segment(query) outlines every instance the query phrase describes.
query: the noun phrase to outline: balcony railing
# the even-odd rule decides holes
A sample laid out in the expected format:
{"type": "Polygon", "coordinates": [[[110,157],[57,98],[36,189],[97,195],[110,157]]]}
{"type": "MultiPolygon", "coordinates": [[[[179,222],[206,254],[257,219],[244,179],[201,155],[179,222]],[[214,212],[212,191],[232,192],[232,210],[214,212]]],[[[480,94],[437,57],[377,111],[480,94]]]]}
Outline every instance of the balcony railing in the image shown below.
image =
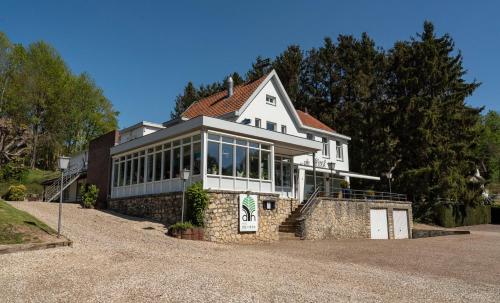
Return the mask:
{"type": "Polygon", "coordinates": [[[386,201],[407,202],[408,200],[406,194],[393,193],[389,192],[384,192],[368,190],[357,190],[345,188],[333,188],[330,192],[321,191],[318,195],[318,197],[327,197],[335,199],[352,200],[377,201],[386,201]]]}

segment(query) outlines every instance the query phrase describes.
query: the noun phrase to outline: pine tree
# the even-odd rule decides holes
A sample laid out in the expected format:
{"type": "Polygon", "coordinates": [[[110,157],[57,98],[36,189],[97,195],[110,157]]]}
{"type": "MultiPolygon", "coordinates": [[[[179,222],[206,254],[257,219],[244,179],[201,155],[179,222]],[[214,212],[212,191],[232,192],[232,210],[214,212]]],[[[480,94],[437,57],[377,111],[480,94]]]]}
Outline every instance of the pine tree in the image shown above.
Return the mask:
{"type": "Polygon", "coordinates": [[[296,104],[300,105],[299,96],[299,81],[303,60],[303,55],[302,51],[298,45],[290,45],[284,52],[277,56],[273,63],[273,67],[276,71],[288,95],[292,101],[296,104]]]}
{"type": "Polygon", "coordinates": [[[171,117],[172,119],[179,118],[182,113],[194,102],[199,99],[197,90],[194,86],[192,82],[190,81],[185,87],[183,93],[183,94],[177,96],[175,101],[175,105],[174,109],[171,113],[171,117]]]}

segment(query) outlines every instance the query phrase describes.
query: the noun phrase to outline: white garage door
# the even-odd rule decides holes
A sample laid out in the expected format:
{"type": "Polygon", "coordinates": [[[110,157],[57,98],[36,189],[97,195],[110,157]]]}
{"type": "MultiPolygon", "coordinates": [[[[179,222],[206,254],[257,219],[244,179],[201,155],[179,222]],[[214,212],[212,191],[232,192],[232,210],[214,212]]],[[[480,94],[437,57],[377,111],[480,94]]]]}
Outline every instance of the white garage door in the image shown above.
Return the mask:
{"type": "Polygon", "coordinates": [[[371,209],[370,212],[371,235],[371,239],[388,239],[387,210],[385,209],[371,209]]]}
{"type": "Polygon", "coordinates": [[[395,210],[393,211],[394,231],[395,239],[407,239],[409,235],[408,234],[408,224],[407,211],[405,210],[395,210]]]}

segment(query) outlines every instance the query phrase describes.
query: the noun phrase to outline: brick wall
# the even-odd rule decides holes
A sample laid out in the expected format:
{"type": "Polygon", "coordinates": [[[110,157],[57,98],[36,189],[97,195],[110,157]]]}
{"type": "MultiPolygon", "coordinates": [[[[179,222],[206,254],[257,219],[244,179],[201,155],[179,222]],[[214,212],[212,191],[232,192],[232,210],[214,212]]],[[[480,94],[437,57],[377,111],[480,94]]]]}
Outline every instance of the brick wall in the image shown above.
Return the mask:
{"type": "Polygon", "coordinates": [[[99,194],[96,205],[97,208],[107,208],[107,200],[109,195],[111,174],[111,163],[110,148],[114,146],[119,140],[119,132],[115,130],[90,141],[89,146],[87,177],[87,182],[90,184],[95,184],[99,189],[99,194]]]}
{"type": "Polygon", "coordinates": [[[370,209],[374,208],[381,209],[387,209],[389,238],[394,240],[393,215],[393,210],[407,210],[408,214],[409,227],[409,237],[411,237],[412,223],[412,210],[410,202],[378,201],[354,201],[319,198],[319,200],[301,220],[300,229],[301,238],[310,240],[321,239],[371,238],[370,215],[370,209]]]}

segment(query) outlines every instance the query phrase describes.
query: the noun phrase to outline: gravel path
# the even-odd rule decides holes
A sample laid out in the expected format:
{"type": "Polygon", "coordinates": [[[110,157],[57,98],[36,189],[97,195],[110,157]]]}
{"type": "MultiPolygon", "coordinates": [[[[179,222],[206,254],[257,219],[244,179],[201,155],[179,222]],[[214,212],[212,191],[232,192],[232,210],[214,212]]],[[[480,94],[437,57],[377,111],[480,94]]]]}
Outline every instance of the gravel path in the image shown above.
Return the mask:
{"type": "MultiPolygon", "coordinates": [[[[487,225],[473,228],[471,236],[454,236],[413,240],[383,241],[358,240],[344,241],[283,241],[275,244],[251,245],[226,245],[173,239],[164,235],[164,227],[160,224],[93,210],[83,210],[77,205],[65,204],[63,214],[63,233],[75,242],[73,248],[59,248],[0,256],[0,301],[13,302],[263,302],[361,301],[366,302],[392,301],[401,302],[500,302],[500,226],[487,225]]],[[[57,205],[37,202],[20,202],[12,205],[29,212],[52,226],[56,226],[57,205]]]]}

